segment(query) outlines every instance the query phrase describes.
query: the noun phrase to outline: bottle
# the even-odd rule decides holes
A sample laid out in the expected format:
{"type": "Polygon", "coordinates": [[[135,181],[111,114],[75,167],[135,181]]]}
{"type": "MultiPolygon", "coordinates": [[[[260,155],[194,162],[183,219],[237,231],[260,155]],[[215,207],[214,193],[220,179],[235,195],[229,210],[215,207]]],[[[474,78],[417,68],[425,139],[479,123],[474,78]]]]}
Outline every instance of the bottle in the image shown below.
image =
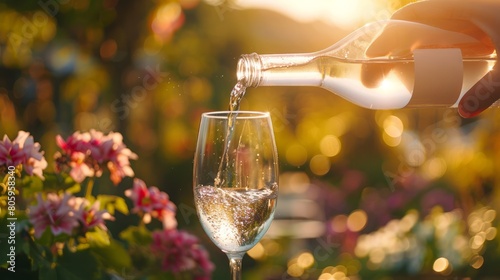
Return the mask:
{"type": "Polygon", "coordinates": [[[407,107],[423,107],[427,106],[456,107],[464,94],[492,68],[496,60],[494,47],[462,33],[450,31],[418,23],[398,20],[388,20],[367,24],[326,49],[318,52],[299,54],[272,54],[260,55],[255,53],[242,55],[238,61],[237,72],[238,81],[245,87],[272,86],[314,86],[324,88],[362,107],[374,109],[397,109],[407,107]]]}

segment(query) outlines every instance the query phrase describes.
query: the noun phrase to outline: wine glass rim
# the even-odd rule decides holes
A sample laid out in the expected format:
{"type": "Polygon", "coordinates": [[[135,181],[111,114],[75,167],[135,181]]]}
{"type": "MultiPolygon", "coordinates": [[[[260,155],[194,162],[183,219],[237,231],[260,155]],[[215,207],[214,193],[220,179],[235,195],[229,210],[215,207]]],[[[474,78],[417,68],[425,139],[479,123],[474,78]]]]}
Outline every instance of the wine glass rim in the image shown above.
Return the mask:
{"type": "Polygon", "coordinates": [[[230,114],[234,114],[235,119],[247,119],[262,118],[266,118],[270,116],[269,112],[257,111],[212,111],[210,112],[206,112],[202,114],[203,117],[208,118],[227,119],[230,114]]]}

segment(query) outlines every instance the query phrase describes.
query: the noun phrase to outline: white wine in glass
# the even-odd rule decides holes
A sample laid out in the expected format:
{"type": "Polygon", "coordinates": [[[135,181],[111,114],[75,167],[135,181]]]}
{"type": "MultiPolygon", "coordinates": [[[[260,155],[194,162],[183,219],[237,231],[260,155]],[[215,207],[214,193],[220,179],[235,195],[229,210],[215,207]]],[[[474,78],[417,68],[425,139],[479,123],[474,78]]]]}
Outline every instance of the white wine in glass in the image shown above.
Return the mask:
{"type": "Polygon", "coordinates": [[[246,252],[254,246],[263,236],[269,227],[273,219],[278,195],[278,164],[277,153],[271,121],[269,113],[250,111],[224,111],[204,113],[202,116],[194,162],[193,187],[195,204],[198,216],[203,228],[214,244],[227,254],[229,259],[232,279],[241,279],[241,261],[246,252]]]}

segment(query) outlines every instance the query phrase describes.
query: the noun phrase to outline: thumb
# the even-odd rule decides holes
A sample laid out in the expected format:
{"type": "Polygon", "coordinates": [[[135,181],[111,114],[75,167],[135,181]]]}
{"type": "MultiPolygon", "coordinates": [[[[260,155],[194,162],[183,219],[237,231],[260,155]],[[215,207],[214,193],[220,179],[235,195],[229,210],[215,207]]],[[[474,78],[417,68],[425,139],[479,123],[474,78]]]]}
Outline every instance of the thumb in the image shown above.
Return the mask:
{"type": "Polygon", "coordinates": [[[496,101],[500,98],[500,73],[499,66],[498,62],[491,71],[490,71],[482,78],[469,90],[467,92],[460,101],[458,106],[458,110],[460,115],[465,118],[470,118],[476,116],[492,105],[496,101]]]}

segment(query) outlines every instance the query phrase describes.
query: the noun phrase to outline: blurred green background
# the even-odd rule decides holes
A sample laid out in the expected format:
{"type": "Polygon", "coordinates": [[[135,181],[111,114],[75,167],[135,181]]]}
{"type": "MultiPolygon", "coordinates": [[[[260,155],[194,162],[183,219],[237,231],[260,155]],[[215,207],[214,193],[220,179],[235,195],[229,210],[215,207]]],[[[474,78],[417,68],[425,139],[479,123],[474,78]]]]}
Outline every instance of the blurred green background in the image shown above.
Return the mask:
{"type": "MultiPolygon", "coordinates": [[[[390,17],[391,12],[411,1],[354,0],[280,1],[168,0],[144,1],[122,0],[51,0],[29,1],[1,0],[0,5],[0,135],[7,134],[12,140],[19,130],[29,131],[48,156],[56,150],[54,138],[58,133],[67,138],[74,130],[121,131],[127,146],[140,157],[131,164],[137,176],[168,193],[178,208],[179,227],[193,230],[202,240],[217,267],[212,279],[229,278],[226,256],[209,241],[199,224],[194,211],[192,195],[192,163],[201,112],[228,109],[229,92],[236,82],[236,64],[240,54],[312,52],[325,48],[365,23],[390,17]]],[[[279,206],[273,225],[264,239],[244,257],[244,279],[500,279],[499,223],[500,143],[499,110],[493,107],[474,119],[461,119],[454,109],[409,109],[390,111],[372,111],[358,107],[325,90],[305,87],[264,87],[247,90],[241,109],[271,111],[279,152],[281,172],[279,206]]],[[[98,186],[104,192],[120,192],[126,187],[98,186]]]]}

